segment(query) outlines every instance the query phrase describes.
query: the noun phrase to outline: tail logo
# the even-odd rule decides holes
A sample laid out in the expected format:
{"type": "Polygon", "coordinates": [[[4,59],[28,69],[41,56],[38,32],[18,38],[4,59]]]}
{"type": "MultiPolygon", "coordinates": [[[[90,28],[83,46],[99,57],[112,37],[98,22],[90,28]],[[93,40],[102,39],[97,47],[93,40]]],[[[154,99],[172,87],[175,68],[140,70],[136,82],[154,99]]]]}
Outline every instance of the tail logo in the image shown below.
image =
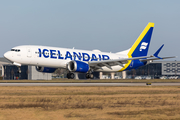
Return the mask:
{"type": "Polygon", "coordinates": [[[144,42],[142,42],[140,49],[140,51],[145,50],[147,47],[148,43],[144,42]]]}

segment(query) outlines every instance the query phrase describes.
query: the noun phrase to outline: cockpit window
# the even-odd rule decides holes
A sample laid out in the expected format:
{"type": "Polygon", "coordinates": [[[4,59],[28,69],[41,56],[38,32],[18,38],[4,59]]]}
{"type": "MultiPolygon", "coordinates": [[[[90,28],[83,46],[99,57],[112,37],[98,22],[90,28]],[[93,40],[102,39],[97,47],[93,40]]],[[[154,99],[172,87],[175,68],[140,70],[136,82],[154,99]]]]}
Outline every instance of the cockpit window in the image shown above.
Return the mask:
{"type": "Polygon", "coordinates": [[[11,51],[20,52],[20,49],[11,49],[11,51]]]}

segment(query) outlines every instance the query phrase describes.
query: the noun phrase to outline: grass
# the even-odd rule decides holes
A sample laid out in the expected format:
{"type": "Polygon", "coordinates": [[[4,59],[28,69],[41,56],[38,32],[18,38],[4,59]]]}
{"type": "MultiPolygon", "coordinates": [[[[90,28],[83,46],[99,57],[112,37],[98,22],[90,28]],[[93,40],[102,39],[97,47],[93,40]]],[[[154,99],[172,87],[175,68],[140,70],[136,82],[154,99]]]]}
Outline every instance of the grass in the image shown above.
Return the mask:
{"type": "Polygon", "coordinates": [[[65,120],[112,120],[123,119],[127,120],[132,119],[132,120],[147,119],[169,119],[176,120],[180,119],[180,86],[159,86],[129,87],[31,87],[0,87],[0,119],[6,120],[10,119],[14,120],[18,119],[49,120],[60,120],[58,119],[65,120]]]}
{"type": "Polygon", "coordinates": [[[54,79],[52,80],[0,80],[0,83],[151,83],[164,82],[168,83],[166,82],[180,82],[180,80],[178,79],[164,79],[166,80],[160,79],[156,79],[144,80],[128,79],[106,79],[90,80],[91,79],[83,80],[67,79],[54,79]]]}

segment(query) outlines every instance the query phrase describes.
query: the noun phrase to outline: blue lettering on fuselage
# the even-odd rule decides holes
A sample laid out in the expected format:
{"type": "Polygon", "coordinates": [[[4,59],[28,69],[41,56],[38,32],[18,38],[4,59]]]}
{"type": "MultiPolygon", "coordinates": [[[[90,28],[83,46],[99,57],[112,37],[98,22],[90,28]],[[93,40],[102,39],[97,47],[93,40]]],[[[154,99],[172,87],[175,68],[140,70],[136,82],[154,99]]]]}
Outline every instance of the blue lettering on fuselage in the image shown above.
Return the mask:
{"type": "Polygon", "coordinates": [[[49,57],[56,59],[57,59],[57,57],[56,55],[55,57],[56,53],[55,54],[56,50],[50,50],[50,54],[51,56],[49,57]]]}
{"type": "Polygon", "coordinates": [[[99,61],[101,61],[101,55],[99,55],[99,61]]]}
{"type": "Polygon", "coordinates": [[[73,52],[74,58],[75,61],[77,56],[78,60],[82,61],[81,60],[81,53],[79,51],[79,55],[75,52],[73,52]]]}
{"type": "Polygon", "coordinates": [[[110,59],[108,55],[102,55],[103,60],[109,60],[110,59]]]}
{"type": "Polygon", "coordinates": [[[48,56],[50,55],[46,53],[49,53],[49,50],[45,49],[43,51],[43,56],[46,58],[50,57],[48,56]]]}
{"type": "Polygon", "coordinates": [[[92,54],[92,58],[91,61],[97,61],[98,60],[95,54],[92,54]]]}
{"type": "Polygon", "coordinates": [[[58,59],[64,59],[64,57],[62,57],[60,51],[58,49],[58,59]]]}
{"type": "Polygon", "coordinates": [[[65,60],[68,58],[70,58],[70,60],[72,60],[72,56],[70,52],[68,50],[66,53],[65,60]]]}
{"type": "Polygon", "coordinates": [[[83,61],[89,61],[90,59],[90,58],[89,54],[85,53],[82,53],[83,59],[83,61]]]}
{"type": "Polygon", "coordinates": [[[38,49],[39,53],[38,51],[39,55],[40,58],[42,54],[41,53],[41,49],[38,49]]]}
{"type": "Polygon", "coordinates": [[[60,51],[61,50],[52,50],[52,49],[50,50],[46,49],[42,49],[42,51],[39,47],[38,49],[39,57],[43,57],[42,56],[45,58],[59,59],[63,59],[68,60],[66,59],[73,60],[77,60],[82,61],[80,60],[85,61],[96,61],[100,60],[98,61],[104,60],[108,60],[111,58],[107,55],[103,55],[99,54],[98,55],[94,54],[91,54],[91,55],[87,53],[74,52],[70,53],[69,51],[66,51],[66,53],[64,57],[62,55],[60,51]]]}

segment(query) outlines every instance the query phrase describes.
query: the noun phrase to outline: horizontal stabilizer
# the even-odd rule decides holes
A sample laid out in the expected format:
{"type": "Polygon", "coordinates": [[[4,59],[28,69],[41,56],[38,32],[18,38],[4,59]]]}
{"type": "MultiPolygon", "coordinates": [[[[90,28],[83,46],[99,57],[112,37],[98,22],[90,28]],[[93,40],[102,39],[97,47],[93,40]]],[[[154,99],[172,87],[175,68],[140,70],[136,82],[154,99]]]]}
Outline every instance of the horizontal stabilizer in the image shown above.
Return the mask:
{"type": "Polygon", "coordinates": [[[154,54],[154,56],[160,59],[162,59],[162,58],[158,56],[159,52],[160,52],[164,45],[164,43],[154,54]]]}
{"type": "MultiPolygon", "coordinates": [[[[144,62],[147,61],[155,60],[159,60],[160,58],[157,57],[155,58],[142,59],[140,61],[144,62]]],[[[163,57],[160,59],[165,59],[176,58],[176,56],[173,56],[169,57],[163,57]]]]}

